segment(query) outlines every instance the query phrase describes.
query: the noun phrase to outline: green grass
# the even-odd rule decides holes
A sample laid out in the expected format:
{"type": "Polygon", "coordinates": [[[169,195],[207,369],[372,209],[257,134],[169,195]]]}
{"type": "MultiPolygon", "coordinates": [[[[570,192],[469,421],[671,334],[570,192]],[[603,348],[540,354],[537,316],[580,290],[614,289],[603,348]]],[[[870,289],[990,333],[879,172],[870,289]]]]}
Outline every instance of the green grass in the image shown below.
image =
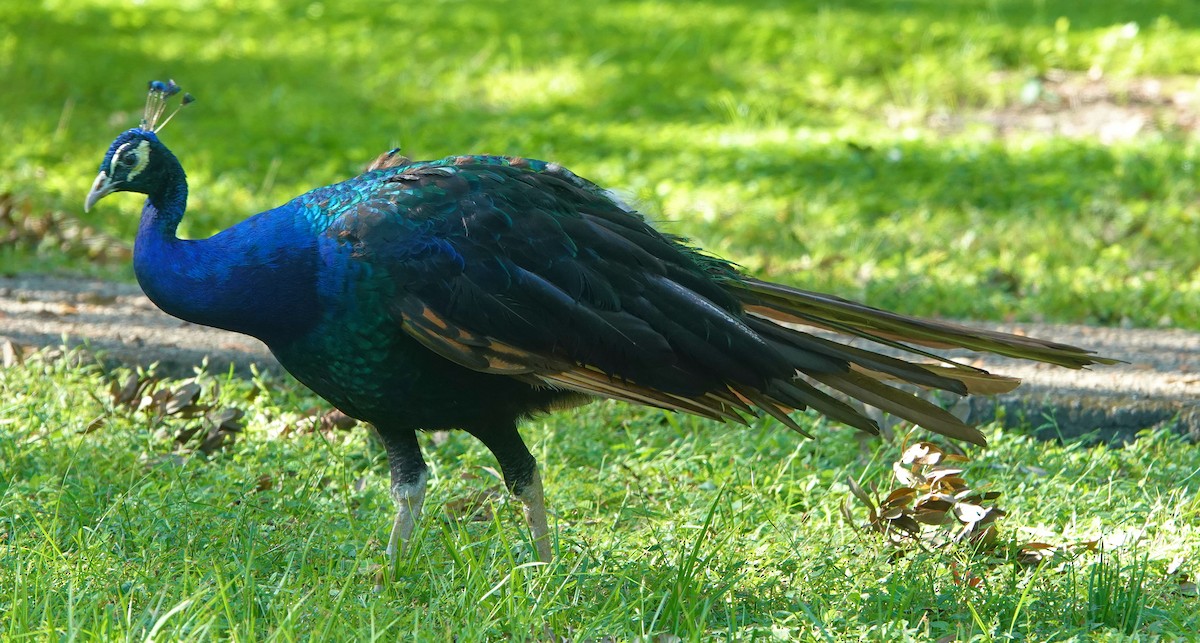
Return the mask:
{"type": "Polygon", "coordinates": [[[1166,572],[1174,560],[1194,576],[1200,541],[1200,448],[1159,430],[1123,448],[1041,443],[1011,431],[987,430],[993,447],[977,453],[966,474],[976,487],[1002,491],[1001,544],[992,554],[973,553],[965,546],[898,556],[877,537],[851,528],[840,516],[839,505],[850,499],[845,478],[888,489],[899,444],[862,450],[851,431],[807,421],[819,439],[807,441],[772,421],[741,429],[607,402],[534,421],[525,432],[544,470],[558,558],[549,567],[534,566],[519,510],[487,469],[495,464],[483,448],[463,433],[438,446],[424,442],[433,474],[426,513],[409,556],[388,573],[382,551],[391,519],[384,453],[364,431],[280,434],[315,399],[291,382],[265,377],[252,380],[207,374],[199,378],[208,401],[219,383],[220,403],[245,410],[246,431],[234,444],[207,457],[178,449],[173,436],[195,422],[117,407],[103,391],[122,373],[106,373],[75,353],[66,358],[38,355],[0,373],[0,595],[0,637],[10,638],[211,638],[289,640],[315,635],[340,640],[408,638],[617,640],[672,635],[686,639],[773,637],[790,640],[929,640],[955,633],[962,640],[1050,640],[1191,635],[1200,627],[1195,597],[1179,592],[1179,578],[1166,572]],[[1034,540],[1063,545],[1101,539],[1104,549],[1036,566],[1015,563],[1016,546],[1034,540]],[[983,580],[977,588],[954,580],[964,569],[983,580]]]}
{"type": "MultiPolygon", "coordinates": [[[[11,191],[35,210],[77,211],[103,152],[117,132],[137,123],[145,80],[171,76],[200,99],[163,137],[186,166],[194,189],[184,233],[203,236],[316,186],[350,176],[377,154],[396,144],[419,159],[468,152],[506,153],[556,160],[590,178],[630,193],[662,227],[687,236],[764,277],[827,290],[905,312],[959,317],[1036,319],[1200,328],[1200,230],[1194,137],[1155,110],[1162,127],[1110,146],[1093,137],[1067,140],[1018,131],[1004,137],[968,117],[1022,109],[1030,82],[1048,73],[1101,71],[1121,104],[1139,105],[1129,83],[1155,77],[1170,92],[1196,90],[1191,76],[1200,71],[1200,5],[1172,0],[1108,3],[1061,0],[646,2],[270,2],[254,4],[59,0],[0,9],[0,141],[0,194],[11,191]],[[968,126],[944,131],[930,118],[967,115],[968,126]]],[[[127,266],[97,268],[46,248],[0,247],[0,271],[46,269],[128,276],[127,266]]],[[[136,198],[106,200],[86,221],[127,240],[135,228],[136,198]]]]}
{"type": "MultiPolygon", "coordinates": [[[[172,77],[200,99],[162,134],[188,170],[193,194],[184,233],[203,236],[318,185],[349,176],[395,144],[419,159],[473,151],[554,159],[598,182],[628,192],[658,224],[765,276],[916,314],[1200,328],[1200,215],[1195,138],[1152,105],[1159,127],[1124,142],[997,132],[977,119],[1054,108],[1050,97],[1022,98],[1040,77],[1101,71],[1121,107],[1139,107],[1129,87],[1151,77],[1171,91],[1193,91],[1200,68],[1200,4],[1172,0],[1108,3],[1062,0],[655,2],[203,2],[54,0],[0,7],[0,194],[13,194],[19,215],[61,211],[125,240],[136,227],[136,198],[112,197],[87,216],[79,208],[109,141],[138,120],[145,80],[172,77]],[[963,115],[962,128],[936,125],[963,115]]],[[[519,510],[500,493],[485,450],[464,435],[427,450],[434,477],[416,548],[376,590],[391,510],[383,454],[365,432],[280,435],[315,399],[289,380],[204,375],[206,389],[221,381],[221,402],[246,411],[244,436],[210,457],[178,451],[173,438],[189,422],[115,408],[104,392],[112,375],[83,360],[37,357],[0,373],[0,634],[7,639],[375,639],[544,640],[775,638],[790,640],[1120,640],[1125,636],[1187,638],[1200,628],[1197,604],[1168,570],[1200,574],[1200,450],[1158,430],[1121,449],[1033,442],[1015,427],[988,429],[992,448],[974,454],[971,483],[1002,491],[1002,544],[996,552],[893,550],[839,518],[848,477],[886,489],[899,445],[863,448],[849,432],[810,421],[819,441],[805,441],[772,422],[739,429],[608,402],[538,420],[524,430],[544,470],[559,556],[549,568],[532,566],[519,510]],[[1068,544],[1104,538],[1106,549],[1034,568],[1015,562],[1017,546],[1032,540],[1068,544]],[[954,579],[963,569],[983,579],[977,588],[954,579]]],[[[28,236],[0,246],[0,273],[33,270],[131,278],[126,262],[97,262],[28,236]]]]}

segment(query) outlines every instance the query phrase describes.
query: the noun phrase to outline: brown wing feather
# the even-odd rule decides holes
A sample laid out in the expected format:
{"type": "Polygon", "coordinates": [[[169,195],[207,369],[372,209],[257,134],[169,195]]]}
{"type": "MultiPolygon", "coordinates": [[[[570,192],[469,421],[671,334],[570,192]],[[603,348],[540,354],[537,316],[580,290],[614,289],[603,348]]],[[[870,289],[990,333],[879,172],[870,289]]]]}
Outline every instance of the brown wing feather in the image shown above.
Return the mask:
{"type": "Polygon", "coordinates": [[[380,155],[369,164],[365,169],[366,172],[397,167],[407,166],[412,164],[412,160],[401,153],[398,147],[380,155]]]}

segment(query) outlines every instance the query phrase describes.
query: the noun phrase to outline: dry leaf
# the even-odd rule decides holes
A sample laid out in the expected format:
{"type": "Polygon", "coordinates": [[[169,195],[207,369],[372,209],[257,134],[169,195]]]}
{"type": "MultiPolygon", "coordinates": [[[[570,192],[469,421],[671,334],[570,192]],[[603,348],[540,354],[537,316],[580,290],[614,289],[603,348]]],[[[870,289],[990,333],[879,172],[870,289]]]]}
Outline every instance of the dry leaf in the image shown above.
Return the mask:
{"type": "Polygon", "coordinates": [[[960,521],[964,523],[978,523],[987,515],[988,510],[978,505],[961,502],[955,504],[953,511],[960,521]]]}
{"type": "Polygon", "coordinates": [[[897,480],[902,486],[909,487],[915,487],[919,485],[920,481],[916,474],[899,462],[895,462],[892,466],[894,475],[897,480]]]}
{"type": "Polygon", "coordinates": [[[342,431],[349,430],[358,424],[357,420],[336,409],[328,409],[324,407],[311,407],[305,411],[300,419],[285,429],[283,433],[287,434],[292,432],[303,433],[342,431]]]}
{"type": "Polygon", "coordinates": [[[950,565],[953,581],[955,584],[968,587],[977,588],[981,586],[983,582],[982,578],[974,574],[970,569],[962,568],[960,569],[960,565],[956,562],[952,562],[950,565]]]}
{"type": "Polygon", "coordinates": [[[909,487],[900,487],[890,493],[884,501],[880,503],[881,508],[886,507],[902,507],[911,503],[916,496],[916,490],[909,487]]]}
{"type": "Polygon", "coordinates": [[[101,416],[92,420],[85,428],[81,429],[78,433],[83,434],[89,434],[101,428],[105,424],[106,416],[101,416]]]}
{"type": "Polygon", "coordinates": [[[22,364],[24,360],[25,348],[9,339],[5,338],[0,343],[0,363],[5,369],[16,365],[22,364]]]}
{"type": "Polygon", "coordinates": [[[947,510],[918,510],[912,513],[912,517],[918,522],[929,525],[942,525],[955,521],[947,510]]]}
{"type": "Polygon", "coordinates": [[[162,405],[162,412],[168,415],[178,415],[186,417],[200,413],[208,409],[197,404],[202,388],[195,382],[190,382],[173,391],[162,405]]]}
{"type": "Polygon", "coordinates": [[[929,466],[938,464],[942,459],[944,455],[943,451],[934,444],[927,442],[919,442],[909,447],[902,455],[900,461],[902,464],[909,465],[915,464],[929,466]]]}
{"type": "MultiPolygon", "coordinates": [[[[877,503],[851,479],[847,481],[852,494],[868,511],[867,529],[885,534],[891,543],[898,545],[906,541],[925,546],[942,547],[954,542],[968,541],[977,544],[993,544],[997,531],[991,524],[1006,513],[989,504],[1001,495],[997,491],[981,492],[971,490],[963,476],[964,468],[943,466],[947,462],[961,463],[969,461],[965,456],[945,453],[933,443],[918,443],[907,448],[892,466],[894,476],[901,485],[877,503]]],[[[849,503],[843,503],[841,509],[849,524],[856,525],[849,503]]]]}
{"type": "Polygon", "coordinates": [[[853,478],[847,478],[847,482],[851,492],[854,496],[868,508],[871,522],[874,522],[877,514],[875,505],[867,494],[861,488],[853,478]]]}

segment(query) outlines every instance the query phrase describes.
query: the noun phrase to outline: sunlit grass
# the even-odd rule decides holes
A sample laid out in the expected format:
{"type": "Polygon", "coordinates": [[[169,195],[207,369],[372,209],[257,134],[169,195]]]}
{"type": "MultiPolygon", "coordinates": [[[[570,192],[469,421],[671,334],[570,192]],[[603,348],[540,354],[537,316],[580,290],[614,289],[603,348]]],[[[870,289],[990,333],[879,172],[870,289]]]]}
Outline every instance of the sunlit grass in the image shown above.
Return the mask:
{"type": "MultiPolygon", "coordinates": [[[[117,132],[136,123],[145,79],[172,76],[201,99],[163,138],[183,160],[193,187],[184,234],[205,235],[319,185],[350,176],[381,151],[397,146],[418,159],[468,152],[503,153],[556,160],[605,185],[627,192],[659,224],[772,279],[831,290],[909,313],[1197,327],[1200,309],[1200,222],[1195,174],[1197,148],[1188,133],[1167,127],[1115,145],[1017,132],[998,138],[994,127],[969,122],[962,129],[938,130],[929,119],[1020,107],[1027,84],[1052,70],[1095,74],[1116,85],[1144,76],[1162,77],[1171,91],[1196,91],[1186,75],[1200,72],[1199,8],[1163,0],[1131,6],[1061,1],[925,2],[791,2],[417,3],[123,3],[65,0],[12,6],[0,11],[1,125],[0,192],[14,192],[36,208],[76,211],[105,147],[117,132]]],[[[136,198],[106,201],[87,220],[127,239],[135,228],[136,198]]],[[[77,263],[21,249],[0,251],[0,268],[9,271],[49,266],[88,271],[77,263]]]]}
{"type": "Polygon", "coordinates": [[[993,555],[973,554],[968,546],[925,552],[910,546],[902,557],[875,536],[851,529],[840,515],[849,477],[887,490],[900,444],[862,450],[851,431],[805,420],[818,439],[811,442],[770,421],[744,429],[607,402],[539,419],[525,429],[545,476],[558,558],[548,567],[535,566],[519,510],[489,470],[496,465],[484,448],[462,433],[439,445],[423,441],[433,474],[426,514],[409,555],[389,570],[382,553],[391,513],[384,453],[363,429],[328,434],[284,432],[315,399],[294,384],[271,376],[249,380],[205,374],[203,399],[245,410],[245,431],[233,445],[210,456],[179,450],[174,437],[190,421],[115,406],[106,391],[113,377],[85,360],[33,356],[23,365],[0,371],[0,462],[0,630],[5,636],[174,639],[199,637],[289,639],[322,634],[336,640],[416,638],[621,640],[668,634],[690,639],[725,638],[932,640],[946,635],[1053,640],[1126,632],[1170,639],[1190,636],[1200,622],[1180,573],[1192,574],[1200,547],[1200,450],[1165,431],[1151,432],[1125,448],[1037,442],[1010,429],[987,429],[992,448],[978,452],[965,475],[979,488],[1002,492],[1001,545],[993,555]],[[1101,550],[1041,566],[1016,563],[1016,547],[1031,540],[1065,545],[1099,540],[1101,550]],[[960,580],[968,572],[980,580],[976,587],[960,580]]]}
{"type": "MultiPolygon", "coordinates": [[[[1200,64],[1200,5],[1160,0],[1132,4],[1062,0],[642,2],[204,2],[55,0],[0,7],[0,193],[12,192],[33,210],[77,213],[107,143],[138,120],[145,80],[172,76],[200,100],[162,134],[186,166],[193,189],[185,234],[203,236],[309,189],[350,175],[393,145],[420,159],[474,151],[547,158],[630,195],[652,219],[761,275],[919,314],[1200,327],[1200,231],[1194,134],[1168,124],[1119,143],[1008,132],[968,118],[960,128],[940,128],[938,119],[1021,109],[1028,84],[1057,69],[1120,83],[1154,75],[1174,91],[1193,91],[1200,64]]],[[[898,444],[864,450],[849,432],[810,421],[819,441],[805,441],[772,423],[736,428],[609,403],[536,420],[525,431],[545,474],[559,558],[548,569],[532,566],[520,514],[488,471],[492,458],[466,435],[426,448],[434,474],[428,511],[411,556],[385,575],[381,553],[390,511],[383,454],[361,427],[350,434],[280,434],[317,400],[288,380],[221,378],[221,402],[245,410],[246,435],[211,458],[179,453],[173,439],[181,422],[110,408],[107,373],[88,363],[38,358],[0,373],[0,627],[6,638],[518,639],[775,638],[787,640],[1061,640],[1125,636],[1187,638],[1200,628],[1195,599],[1179,581],[1200,554],[1200,454],[1161,430],[1123,448],[1040,443],[994,426],[970,473],[973,482],[1003,491],[1005,556],[995,560],[961,548],[902,556],[841,522],[846,477],[886,488],[898,444]],[[1101,539],[1109,551],[1038,569],[1013,562],[1014,545],[1033,540],[1065,544],[1101,539]],[[967,568],[984,579],[978,588],[955,579],[967,568]]],[[[89,265],[48,246],[0,245],[0,271],[45,270],[130,277],[127,265],[89,265]]],[[[137,198],[106,199],[85,221],[126,239],[136,227],[137,198]]]]}

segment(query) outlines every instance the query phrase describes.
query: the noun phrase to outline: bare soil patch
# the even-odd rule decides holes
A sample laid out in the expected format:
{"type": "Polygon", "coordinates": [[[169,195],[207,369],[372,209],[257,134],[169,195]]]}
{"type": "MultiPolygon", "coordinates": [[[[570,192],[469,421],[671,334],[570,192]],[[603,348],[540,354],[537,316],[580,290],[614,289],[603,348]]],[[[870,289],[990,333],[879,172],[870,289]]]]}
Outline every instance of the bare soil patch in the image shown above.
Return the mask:
{"type": "MultiPolygon", "coordinates": [[[[1200,439],[1200,333],[1177,330],[1122,329],[1064,325],[971,323],[976,326],[1036,336],[1092,349],[1126,363],[1079,371],[991,356],[959,355],[963,360],[986,369],[1019,377],[1025,382],[1016,392],[997,398],[973,398],[965,412],[975,421],[990,420],[1000,410],[1009,417],[1025,416],[1042,436],[1053,437],[1095,433],[1101,440],[1126,440],[1142,429],[1173,422],[1180,431],[1200,439]]],[[[224,370],[231,367],[247,373],[252,362],[262,369],[282,371],[263,344],[249,337],[187,323],[160,312],[134,284],[28,275],[0,279],[0,360],[18,360],[23,351],[41,347],[86,346],[109,362],[142,365],[158,364],[159,372],[186,378],[206,359],[210,369],[224,370]]]]}

